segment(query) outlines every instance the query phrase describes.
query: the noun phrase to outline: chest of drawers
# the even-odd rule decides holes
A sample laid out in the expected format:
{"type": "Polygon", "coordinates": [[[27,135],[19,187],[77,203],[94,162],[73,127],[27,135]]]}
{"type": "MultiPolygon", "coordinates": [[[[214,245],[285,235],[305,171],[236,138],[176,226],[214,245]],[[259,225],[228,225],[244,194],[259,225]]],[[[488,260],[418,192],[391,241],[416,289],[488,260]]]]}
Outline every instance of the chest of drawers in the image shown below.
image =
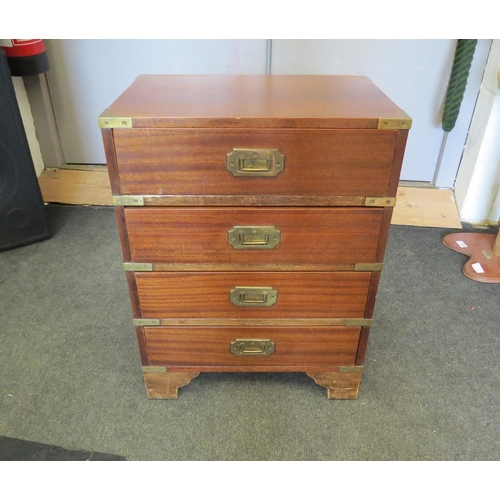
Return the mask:
{"type": "Polygon", "coordinates": [[[402,161],[411,119],[365,77],[335,76],[215,76],[141,75],[99,118],[106,156],[148,398],[176,399],[179,388],[203,371],[267,372],[272,371],[304,372],[327,389],[329,399],[357,398],[402,161]]]}

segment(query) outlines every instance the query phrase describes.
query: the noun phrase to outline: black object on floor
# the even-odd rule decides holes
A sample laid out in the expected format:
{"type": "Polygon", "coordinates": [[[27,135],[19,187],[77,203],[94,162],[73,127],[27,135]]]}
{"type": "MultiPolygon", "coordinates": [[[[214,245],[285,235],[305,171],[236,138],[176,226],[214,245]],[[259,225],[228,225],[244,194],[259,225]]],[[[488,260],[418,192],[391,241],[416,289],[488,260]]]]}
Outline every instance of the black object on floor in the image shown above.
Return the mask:
{"type": "Polygon", "coordinates": [[[125,457],[118,455],[78,450],[71,450],[60,447],[40,443],[5,437],[0,437],[0,460],[3,461],[126,461],[125,457]]]}
{"type": "Polygon", "coordinates": [[[5,52],[0,47],[0,251],[6,250],[48,239],[50,235],[49,223],[33,162],[27,138],[17,100],[5,52]]]}

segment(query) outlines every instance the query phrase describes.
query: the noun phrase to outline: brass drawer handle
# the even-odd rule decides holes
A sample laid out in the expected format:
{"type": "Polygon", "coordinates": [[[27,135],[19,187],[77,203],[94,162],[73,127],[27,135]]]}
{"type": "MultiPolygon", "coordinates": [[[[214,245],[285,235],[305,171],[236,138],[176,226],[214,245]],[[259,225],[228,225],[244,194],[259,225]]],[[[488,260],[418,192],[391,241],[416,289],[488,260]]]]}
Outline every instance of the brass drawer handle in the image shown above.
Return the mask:
{"type": "Polygon", "coordinates": [[[268,339],[235,339],[230,345],[230,351],[237,356],[269,356],[275,352],[275,343],[268,339]]]}
{"type": "Polygon", "coordinates": [[[228,243],[236,249],[274,249],[280,242],[280,238],[281,234],[279,230],[273,226],[234,226],[233,229],[228,231],[228,243]]]}
{"type": "Polygon", "coordinates": [[[278,291],[271,287],[248,287],[238,286],[230,291],[230,300],[235,306],[250,307],[269,307],[276,304],[278,291]]]}
{"type": "Polygon", "coordinates": [[[227,154],[227,169],[235,176],[259,176],[274,177],[284,170],[284,155],[276,149],[244,149],[236,148],[231,152],[227,154]]]}

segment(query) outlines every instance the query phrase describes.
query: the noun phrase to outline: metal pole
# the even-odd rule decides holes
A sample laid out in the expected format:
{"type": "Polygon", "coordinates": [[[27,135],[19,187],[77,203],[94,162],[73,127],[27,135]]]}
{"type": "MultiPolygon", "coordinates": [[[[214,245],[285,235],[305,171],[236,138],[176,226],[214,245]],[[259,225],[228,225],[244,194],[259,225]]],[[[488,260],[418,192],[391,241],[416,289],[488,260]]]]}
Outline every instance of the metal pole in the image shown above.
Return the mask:
{"type": "Polygon", "coordinates": [[[439,154],[435,171],[432,183],[436,185],[443,157],[449,132],[445,132],[444,135],[441,146],[439,154]]]}
{"type": "Polygon", "coordinates": [[[266,74],[269,75],[271,74],[272,62],[272,39],[268,39],[267,41],[266,62],[266,74]]]}

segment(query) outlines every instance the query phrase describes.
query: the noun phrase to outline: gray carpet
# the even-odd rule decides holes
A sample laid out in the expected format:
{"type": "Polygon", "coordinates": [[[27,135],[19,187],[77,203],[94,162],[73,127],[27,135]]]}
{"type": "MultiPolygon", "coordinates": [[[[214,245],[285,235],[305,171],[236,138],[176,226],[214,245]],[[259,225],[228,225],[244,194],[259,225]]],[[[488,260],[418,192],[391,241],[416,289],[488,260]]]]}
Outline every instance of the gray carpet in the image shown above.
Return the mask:
{"type": "Polygon", "coordinates": [[[392,226],[359,399],[352,401],[327,400],[325,391],[304,374],[202,374],[181,390],[177,401],[151,401],[146,399],[113,210],[109,208],[74,207],[51,205],[48,209],[54,237],[46,241],[0,253],[0,435],[63,447],[118,455],[130,460],[341,460],[500,460],[500,416],[499,317],[500,285],[479,284],[464,277],[460,268],[467,258],[444,247],[439,240],[452,230],[392,226]]]}

